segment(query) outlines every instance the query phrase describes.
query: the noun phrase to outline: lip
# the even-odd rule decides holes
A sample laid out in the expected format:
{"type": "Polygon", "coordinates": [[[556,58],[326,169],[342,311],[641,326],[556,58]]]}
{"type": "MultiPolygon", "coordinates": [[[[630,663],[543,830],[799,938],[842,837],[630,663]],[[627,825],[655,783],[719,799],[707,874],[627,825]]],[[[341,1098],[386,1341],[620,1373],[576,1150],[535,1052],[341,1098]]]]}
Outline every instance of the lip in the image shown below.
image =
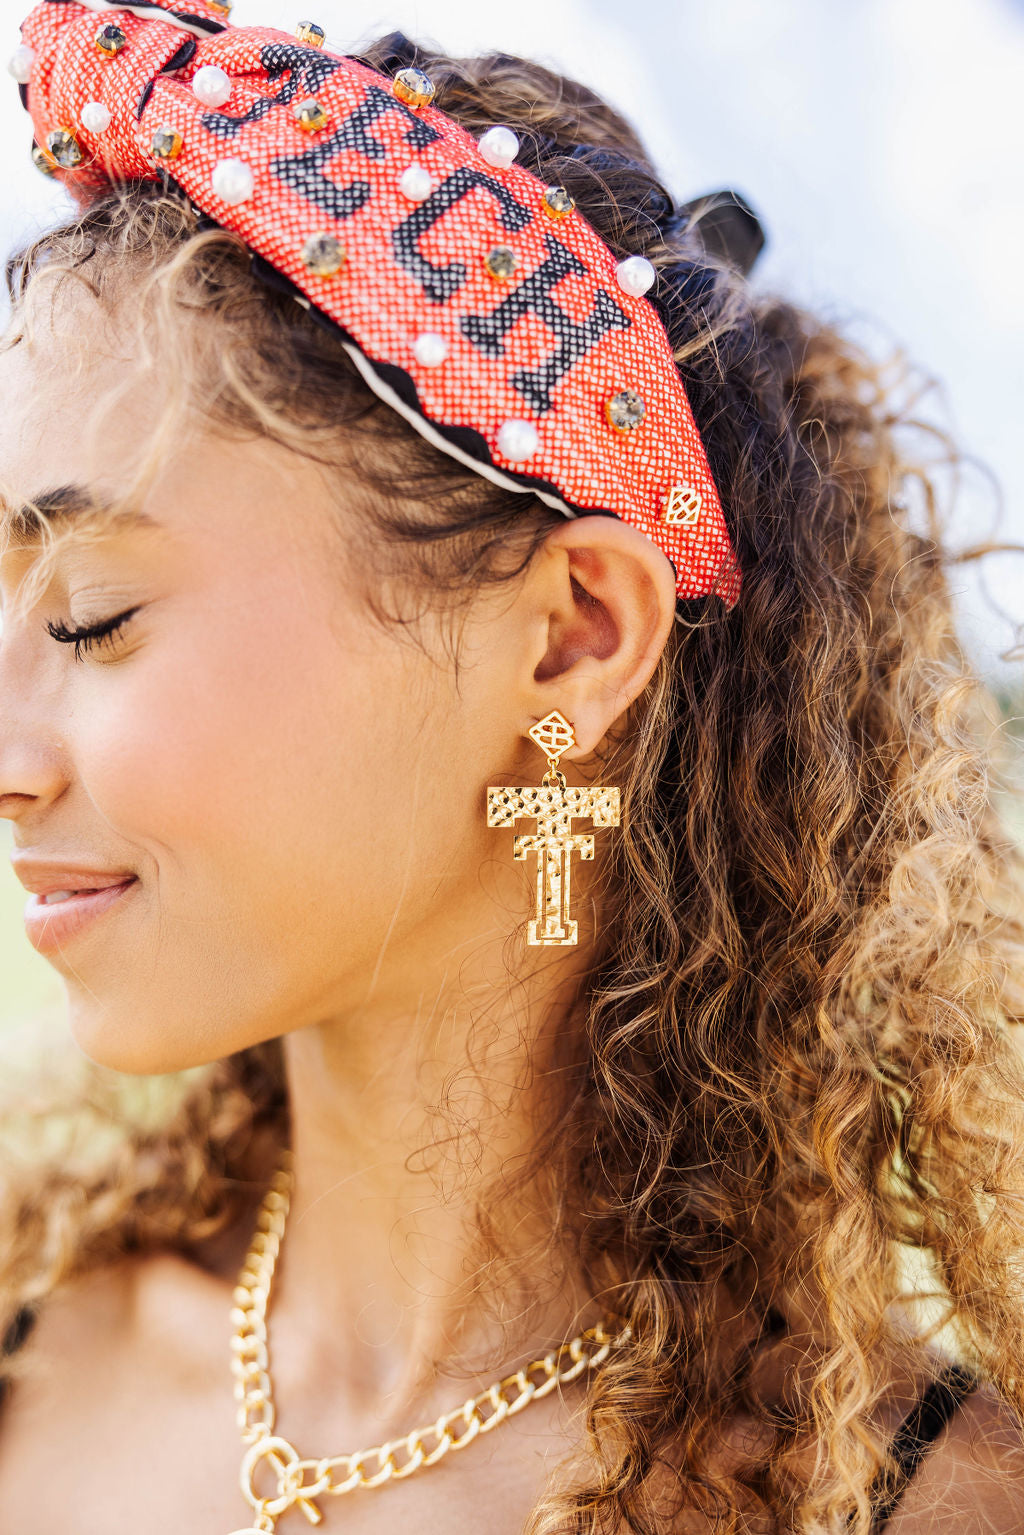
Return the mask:
{"type": "Polygon", "coordinates": [[[45,895],[60,891],[96,890],[123,884],[135,877],[132,871],[121,868],[109,868],[105,870],[53,860],[48,860],[15,853],[10,860],[15,875],[26,890],[38,895],[45,895]]]}
{"type": "MultiPolygon", "coordinates": [[[[70,884],[48,883],[48,889],[32,893],[24,908],[24,924],[29,941],[37,951],[44,954],[60,950],[104,915],[122,905],[126,897],[139,883],[133,874],[116,883],[94,888],[76,887],[83,892],[54,905],[44,903],[43,896],[57,890],[70,888],[70,884]]],[[[66,877],[71,871],[65,870],[66,877]]]]}

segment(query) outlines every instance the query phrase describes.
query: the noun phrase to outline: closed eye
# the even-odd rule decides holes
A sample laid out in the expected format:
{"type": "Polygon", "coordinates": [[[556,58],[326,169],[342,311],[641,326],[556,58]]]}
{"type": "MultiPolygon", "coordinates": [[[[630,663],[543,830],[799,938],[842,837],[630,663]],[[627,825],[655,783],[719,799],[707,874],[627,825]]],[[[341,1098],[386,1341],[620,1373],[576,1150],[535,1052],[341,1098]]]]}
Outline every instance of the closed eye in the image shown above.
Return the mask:
{"type": "Polygon", "coordinates": [[[88,626],[72,627],[59,620],[47,622],[46,628],[51,637],[59,643],[75,645],[74,657],[77,662],[83,658],[83,653],[98,649],[106,645],[113,649],[124,628],[139,609],[135,607],[111,618],[88,626]]]}

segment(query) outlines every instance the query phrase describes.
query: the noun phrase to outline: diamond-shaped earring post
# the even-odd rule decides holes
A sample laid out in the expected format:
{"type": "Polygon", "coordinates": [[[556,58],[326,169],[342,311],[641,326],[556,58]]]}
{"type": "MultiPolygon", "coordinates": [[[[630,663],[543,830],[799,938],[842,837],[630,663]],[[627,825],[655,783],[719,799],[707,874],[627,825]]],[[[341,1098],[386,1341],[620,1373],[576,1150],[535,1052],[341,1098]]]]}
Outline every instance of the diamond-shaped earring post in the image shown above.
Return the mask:
{"type": "Polygon", "coordinates": [[[547,755],[550,771],[556,771],[561,756],[577,742],[572,724],[556,709],[528,730],[528,735],[547,755]]]}

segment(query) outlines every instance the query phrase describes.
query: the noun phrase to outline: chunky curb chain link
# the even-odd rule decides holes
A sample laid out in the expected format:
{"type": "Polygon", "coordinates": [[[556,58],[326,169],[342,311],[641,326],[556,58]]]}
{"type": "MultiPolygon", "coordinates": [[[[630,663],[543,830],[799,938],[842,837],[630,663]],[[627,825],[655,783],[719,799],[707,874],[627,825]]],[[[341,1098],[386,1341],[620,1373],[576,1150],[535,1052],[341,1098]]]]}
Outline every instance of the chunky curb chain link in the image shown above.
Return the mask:
{"type": "Polygon", "coordinates": [[[631,1336],[628,1325],[616,1330],[602,1322],[508,1376],[426,1425],[378,1446],[334,1457],[301,1458],[288,1441],[274,1433],[275,1415],[269,1369],[266,1317],[271,1285],[289,1209],[292,1180],[291,1154],[286,1151],[262,1202],[253,1239],[233,1292],[231,1354],[238,1427],[247,1449],[240,1472],[241,1491],[256,1515],[252,1528],[234,1535],[273,1535],[276,1519],[296,1504],[311,1524],[319,1524],[324,1516],[314,1500],[323,1495],[339,1495],[403,1479],[466,1446],[536,1401],[598,1366],[631,1336]],[[258,1494],[254,1480],[263,1460],[268,1461],[277,1482],[276,1496],[258,1494]]]}

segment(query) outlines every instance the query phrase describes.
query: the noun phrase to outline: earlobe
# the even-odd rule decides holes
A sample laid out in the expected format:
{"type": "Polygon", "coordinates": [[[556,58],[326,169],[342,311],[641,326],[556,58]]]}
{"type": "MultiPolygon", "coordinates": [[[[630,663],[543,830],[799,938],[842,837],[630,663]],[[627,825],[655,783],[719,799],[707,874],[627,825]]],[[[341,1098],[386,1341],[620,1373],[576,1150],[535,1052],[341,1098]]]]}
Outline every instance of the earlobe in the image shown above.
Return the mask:
{"type": "Polygon", "coordinates": [[[553,529],[546,540],[545,598],[548,604],[547,647],[534,672],[539,716],[555,706],[573,720],[580,756],[593,750],[617,718],[649,682],[672,629],[675,610],[675,573],[667,557],[644,533],[615,517],[592,515],[571,520],[553,529]]]}

